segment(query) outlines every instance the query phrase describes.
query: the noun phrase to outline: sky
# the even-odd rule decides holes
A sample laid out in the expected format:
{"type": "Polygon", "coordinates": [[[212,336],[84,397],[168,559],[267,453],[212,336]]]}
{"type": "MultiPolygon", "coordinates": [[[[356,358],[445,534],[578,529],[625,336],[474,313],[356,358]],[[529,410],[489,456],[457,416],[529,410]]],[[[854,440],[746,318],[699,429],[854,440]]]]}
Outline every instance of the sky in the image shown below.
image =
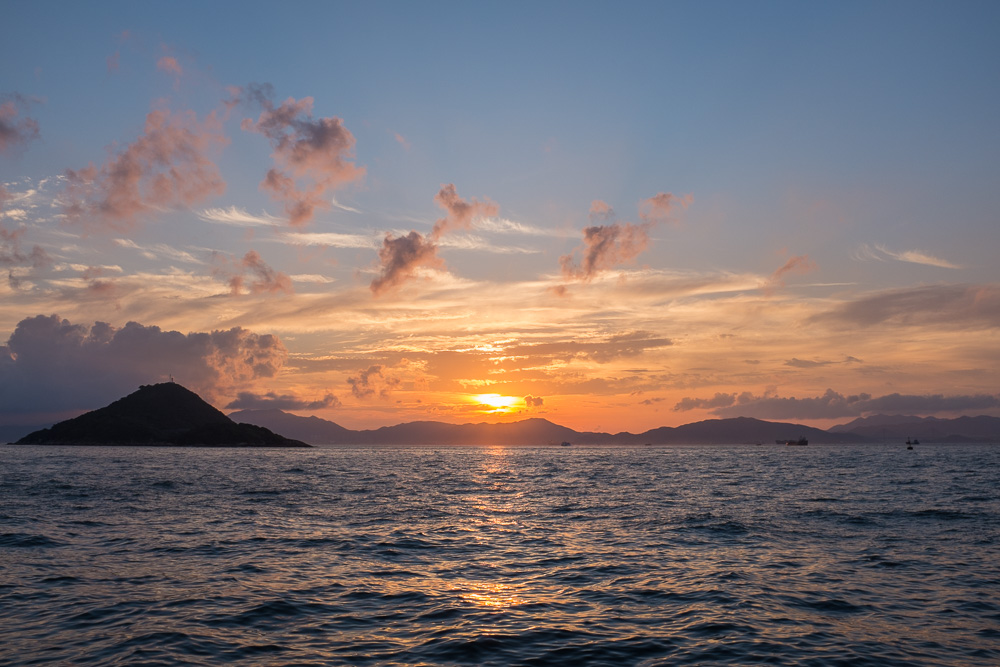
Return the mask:
{"type": "Polygon", "coordinates": [[[494,422],[540,417],[579,430],[636,432],[706,419],[743,416],[826,427],[873,414],[1000,415],[1000,128],[1000,4],[993,2],[347,2],[1,2],[0,7],[0,396],[0,424],[48,424],[105,405],[140,386],[175,379],[225,411],[274,407],[363,429],[411,421],[494,422]]]}

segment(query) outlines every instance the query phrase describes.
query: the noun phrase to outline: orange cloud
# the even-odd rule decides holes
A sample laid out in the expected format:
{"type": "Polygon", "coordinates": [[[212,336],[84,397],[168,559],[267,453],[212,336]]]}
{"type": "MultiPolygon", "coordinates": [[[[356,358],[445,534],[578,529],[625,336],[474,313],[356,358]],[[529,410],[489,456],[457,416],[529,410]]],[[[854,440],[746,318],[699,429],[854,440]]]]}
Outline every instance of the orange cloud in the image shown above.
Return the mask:
{"type": "Polygon", "coordinates": [[[92,163],[81,170],[66,170],[68,202],[65,209],[69,221],[93,228],[125,230],[134,226],[140,218],[158,207],[195,204],[210,196],[224,193],[225,185],[216,165],[208,156],[211,149],[228,143],[214,114],[199,122],[193,112],[173,114],[167,110],[154,110],[148,114],[143,134],[99,168],[92,163]]]}
{"type": "Polygon", "coordinates": [[[676,205],[686,208],[693,200],[690,194],[682,197],[678,197],[670,193],[661,192],[649,198],[642,200],[639,205],[639,216],[643,221],[652,222],[659,222],[668,220],[676,205]]]}
{"type": "Polygon", "coordinates": [[[313,119],[312,114],[313,98],[308,97],[297,100],[290,98],[276,107],[272,100],[273,88],[265,83],[235,90],[237,96],[227,103],[228,107],[243,101],[253,103],[263,108],[257,120],[243,119],[241,129],[261,134],[269,139],[275,152],[271,154],[277,166],[268,171],[261,188],[268,191],[275,200],[283,202],[290,223],[295,226],[304,225],[312,219],[317,209],[328,209],[331,203],[324,197],[327,191],[361,179],[365,174],[365,168],[353,164],[355,138],[340,118],[328,117],[313,119]]]}

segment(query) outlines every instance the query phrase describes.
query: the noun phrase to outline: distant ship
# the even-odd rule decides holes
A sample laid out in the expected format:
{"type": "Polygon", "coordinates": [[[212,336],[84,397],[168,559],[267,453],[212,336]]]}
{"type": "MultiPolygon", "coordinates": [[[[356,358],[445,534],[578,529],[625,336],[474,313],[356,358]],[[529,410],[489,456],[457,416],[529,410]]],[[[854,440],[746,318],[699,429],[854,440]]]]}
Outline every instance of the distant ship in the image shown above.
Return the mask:
{"type": "Polygon", "coordinates": [[[566,447],[571,446],[572,443],[567,441],[562,441],[564,442],[561,442],[560,446],[566,447]]]}
{"type": "Polygon", "coordinates": [[[805,437],[801,437],[796,440],[775,440],[776,444],[783,444],[789,446],[808,446],[808,441],[805,437]]]}
{"type": "Polygon", "coordinates": [[[918,439],[916,438],[912,439],[912,441],[909,437],[906,442],[908,451],[913,449],[913,445],[920,444],[918,439]]]}

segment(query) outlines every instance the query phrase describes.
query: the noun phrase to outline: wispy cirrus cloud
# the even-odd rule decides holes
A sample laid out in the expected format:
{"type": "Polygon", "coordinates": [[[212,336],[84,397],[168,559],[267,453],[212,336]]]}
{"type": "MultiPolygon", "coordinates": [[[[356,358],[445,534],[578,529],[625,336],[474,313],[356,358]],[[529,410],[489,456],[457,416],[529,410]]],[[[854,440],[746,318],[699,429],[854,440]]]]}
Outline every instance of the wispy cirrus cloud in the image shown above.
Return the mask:
{"type": "Polygon", "coordinates": [[[773,272],[764,283],[761,287],[766,294],[771,294],[779,288],[785,286],[785,276],[792,273],[803,274],[817,270],[817,264],[806,255],[792,257],[783,265],[773,272]]]}
{"type": "Polygon", "coordinates": [[[154,260],[166,258],[170,260],[193,264],[203,264],[204,262],[189,252],[163,243],[149,244],[140,244],[129,239],[121,238],[116,238],[112,241],[116,246],[130,249],[138,251],[143,257],[149,260],[154,260]]]}
{"type": "Polygon", "coordinates": [[[281,219],[264,212],[260,214],[251,214],[245,209],[234,206],[226,208],[208,208],[197,212],[197,216],[203,221],[238,226],[276,226],[282,223],[281,219]]]}
{"type": "Polygon", "coordinates": [[[962,266],[918,250],[893,251],[880,244],[861,244],[852,255],[854,259],[863,261],[868,260],[882,261],[891,260],[949,269],[962,269],[962,266]]]}

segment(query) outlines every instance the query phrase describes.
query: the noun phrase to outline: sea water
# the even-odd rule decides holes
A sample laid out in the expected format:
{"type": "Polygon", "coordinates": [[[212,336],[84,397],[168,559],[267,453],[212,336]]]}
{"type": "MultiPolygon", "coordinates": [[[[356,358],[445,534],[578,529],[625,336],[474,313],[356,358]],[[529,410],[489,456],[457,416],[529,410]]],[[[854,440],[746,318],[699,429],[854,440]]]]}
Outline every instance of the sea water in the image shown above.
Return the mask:
{"type": "Polygon", "coordinates": [[[195,665],[433,664],[599,664],[964,665],[1000,664],[1000,448],[983,445],[921,445],[909,452],[901,446],[763,446],[479,448],[444,447],[330,448],[303,450],[0,446],[0,664],[195,665]]]}

